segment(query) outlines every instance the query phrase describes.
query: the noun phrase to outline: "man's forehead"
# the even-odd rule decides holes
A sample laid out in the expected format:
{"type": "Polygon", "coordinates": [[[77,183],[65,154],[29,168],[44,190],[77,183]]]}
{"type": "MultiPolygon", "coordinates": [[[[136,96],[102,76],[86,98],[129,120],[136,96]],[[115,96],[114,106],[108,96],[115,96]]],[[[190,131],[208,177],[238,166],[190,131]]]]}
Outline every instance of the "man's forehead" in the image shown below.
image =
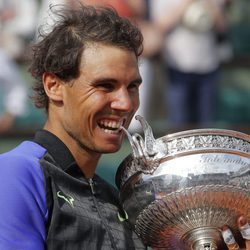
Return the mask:
{"type": "MultiPolygon", "coordinates": [[[[83,59],[87,54],[91,54],[96,55],[106,50],[106,51],[117,50],[124,51],[128,53],[132,54],[137,58],[136,54],[134,51],[122,46],[120,46],[116,44],[107,43],[99,42],[89,42],[85,43],[83,48],[82,55],[83,59]]],[[[112,56],[111,54],[110,56],[112,56]]]]}

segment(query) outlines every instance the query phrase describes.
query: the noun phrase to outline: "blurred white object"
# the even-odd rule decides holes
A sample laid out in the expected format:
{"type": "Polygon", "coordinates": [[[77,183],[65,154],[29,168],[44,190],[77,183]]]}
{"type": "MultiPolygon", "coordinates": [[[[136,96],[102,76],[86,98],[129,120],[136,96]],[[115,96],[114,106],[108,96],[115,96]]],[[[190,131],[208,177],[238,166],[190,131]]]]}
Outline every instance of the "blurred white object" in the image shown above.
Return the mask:
{"type": "Polygon", "coordinates": [[[214,21],[211,15],[206,6],[206,2],[202,1],[196,1],[192,3],[191,3],[188,7],[184,14],[183,19],[183,24],[187,27],[193,30],[200,32],[206,32],[212,29],[214,25],[214,21]]]}

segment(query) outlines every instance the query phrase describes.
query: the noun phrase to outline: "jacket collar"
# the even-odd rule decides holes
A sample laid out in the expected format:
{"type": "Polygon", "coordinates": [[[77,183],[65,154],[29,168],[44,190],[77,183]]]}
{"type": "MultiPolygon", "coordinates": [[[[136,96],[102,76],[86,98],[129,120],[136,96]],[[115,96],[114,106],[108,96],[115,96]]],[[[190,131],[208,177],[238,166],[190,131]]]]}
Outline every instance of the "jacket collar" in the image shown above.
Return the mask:
{"type": "Polygon", "coordinates": [[[75,159],[65,144],[56,136],[50,132],[46,130],[38,130],[35,135],[34,139],[34,143],[35,142],[39,144],[46,149],[47,149],[47,151],[54,159],[58,164],[62,170],[66,171],[69,168],[76,165],[75,159]]]}

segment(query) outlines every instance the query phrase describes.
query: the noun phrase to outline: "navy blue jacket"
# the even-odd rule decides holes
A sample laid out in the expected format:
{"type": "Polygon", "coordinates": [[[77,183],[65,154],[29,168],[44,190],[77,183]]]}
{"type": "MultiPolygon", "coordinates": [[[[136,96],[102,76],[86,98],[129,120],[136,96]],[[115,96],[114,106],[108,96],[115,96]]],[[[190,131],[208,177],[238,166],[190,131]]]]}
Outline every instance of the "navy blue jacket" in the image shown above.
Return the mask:
{"type": "Polygon", "coordinates": [[[125,216],[118,199],[118,191],[104,180],[96,175],[90,180],[86,179],[68,149],[57,137],[45,130],[37,131],[34,141],[25,141],[11,151],[0,155],[0,249],[9,250],[78,250],[113,249],[118,250],[146,249],[131,228],[126,220],[121,219],[125,216]]]}

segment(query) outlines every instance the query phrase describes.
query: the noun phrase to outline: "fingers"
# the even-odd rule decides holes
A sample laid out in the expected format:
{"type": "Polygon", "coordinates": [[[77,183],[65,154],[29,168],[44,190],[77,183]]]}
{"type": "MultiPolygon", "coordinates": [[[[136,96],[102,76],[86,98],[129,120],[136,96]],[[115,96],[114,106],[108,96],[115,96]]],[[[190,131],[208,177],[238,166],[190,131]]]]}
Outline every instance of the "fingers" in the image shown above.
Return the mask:
{"type": "Polygon", "coordinates": [[[233,234],[229,228],[230,227],[224,226],[223,225],[222,232],[222,236],[229,250],[240,250],[239,246],[235,240],[234,236],[233,235],[233,234]]]}
{"type": "Polygon", "coordinates": [[[240,216],[237,220],[237,224],[240,232],[241,232],[242,237],[245,239],[246,249],[246,250],[250,250],[250,226],[247,220],[244,216],[240,216]]]}

